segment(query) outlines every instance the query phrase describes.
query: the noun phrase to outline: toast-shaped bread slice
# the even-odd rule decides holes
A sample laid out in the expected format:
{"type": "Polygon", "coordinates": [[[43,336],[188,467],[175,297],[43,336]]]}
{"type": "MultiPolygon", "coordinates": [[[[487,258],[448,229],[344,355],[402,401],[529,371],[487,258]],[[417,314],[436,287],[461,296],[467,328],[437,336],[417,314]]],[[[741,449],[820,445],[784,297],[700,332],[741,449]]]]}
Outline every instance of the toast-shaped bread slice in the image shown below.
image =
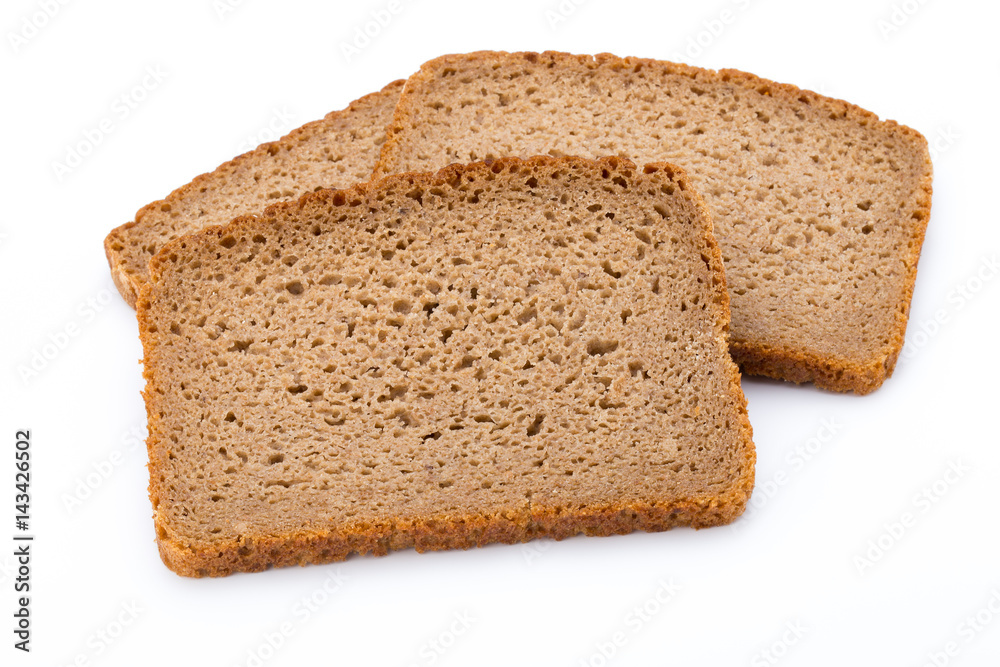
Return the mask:
{"type": "Polygon", "coordinates": [[[703,203],[681,170],[664,163],[638,169],[627,160],[536,157],[451,166],[434,174],[403,174],[341,190],[326,190],[169,242],[154,259],[137,310],[144,353],[151,498],[160,553],[167,566],[183,576],[215,576],[415,547],[418,551],[519,542],[542,536],[601,535],[728,523],[743,511],[753,484],[755,454],[738,371],[727,352],[728,302],[722,262],[703,203]]]}
{"type": "Polygon", "coordinates": [[[732,70],[714,71],[660,61],[600,55],[483,52],[439,58],[428,63],[407,82],[374,173],[437,169],[450,163],[512,155],[626,156],[640,163],[664,160],[683,167],[709,206],[724,259],[732,306],[731,352],[743,371],[840,391],[871,392],[891,374],[902,346],[919,254],[930,212],[932,170],[926,141],[919,133],[850,104],[732,70]]]}
{"type": "Polygon", "coordinates": [[[104,244],[114,283],[125,300],[134,307],[139,289],[148,279],[148,260],[170,240],[212,225],[226,224],[237,216],[258,213],[271,204],[292,199],[321,188],[342,187],[368,179],[385,137],[384,128],[389,122],[404,82],[400,80],[352,103],[346,109],[332,112],[322,119],[308,123],[277,141],[263,144],[176,189],[164,199],[149,204],[138,211],[134,220],[116,228],[106,238],[104,244]]]}

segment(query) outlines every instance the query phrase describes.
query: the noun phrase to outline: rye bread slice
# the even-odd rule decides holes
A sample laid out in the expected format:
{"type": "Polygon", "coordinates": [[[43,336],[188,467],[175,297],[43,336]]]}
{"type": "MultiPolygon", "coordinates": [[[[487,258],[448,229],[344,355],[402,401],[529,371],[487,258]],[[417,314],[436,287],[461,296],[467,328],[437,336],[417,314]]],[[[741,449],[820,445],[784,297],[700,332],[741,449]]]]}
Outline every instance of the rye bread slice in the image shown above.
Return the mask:
{"type": "Polygon", "coordinates": [[[226,224],[238,216],[258,213],[270,204],[293,199],[321,188],[342,187],[368,179],[385,137],[384,128],[389,122],[404,81],[392,82],[381,90],[353,102],[344,110],[331,112],[322,119],[308,123],[275,142],[265,143],[176,189],[164,199],[149,204],[138,211],[134,220],[115,229],[106,237],[104,244],[114,283],[125,300],[133,307],[141,285],[148,281],[148,260],[170,240],[212,225],[226,224]]]}
{"type": "Polygon", "coordinates": [[[732,306],[731,352],[744,372],[798,382],[811,381],[827,389],[868,393],[890,376],[902,346],[919,254],[931,206],[931,166],[926,141],[918,132],[844,102],[733,70],[713,71],[660,61],[600,55],[482,52],[438,58],[426,64],[407,83],[374,173],[378,175],[399,171],[436,169],[449,163],[511,155],[626,156],[640,163],[665,160],[685,168],[710,208],[724,259],[732,306]]]}
{"type": "Polygon", "coordinates": [[[681,170],[664,163],[638,169],[628,160],[537,157],[452,166],[433,174],[403,174],[341,190],[321,191],[170,243],[155,257],[137,309],[144,354],[151,498],[160,553],[167,566],[183,576],[217,576],[413,547],[421,551],[551,538],[663,530],[680,525],[703,527],[730,522],[743,511],[753,484],[755,453],[737,368],[727,353],[728,301],[721,258],[704,205],[681,170]]]}

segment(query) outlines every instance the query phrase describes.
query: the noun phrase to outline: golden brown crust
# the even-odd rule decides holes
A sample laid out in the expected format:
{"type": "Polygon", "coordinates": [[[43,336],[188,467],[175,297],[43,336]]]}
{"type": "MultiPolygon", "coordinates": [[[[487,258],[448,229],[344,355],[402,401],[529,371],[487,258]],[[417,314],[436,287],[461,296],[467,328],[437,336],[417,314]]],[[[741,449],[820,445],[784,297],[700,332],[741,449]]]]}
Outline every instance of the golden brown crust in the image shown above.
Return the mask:
{"type": "Polygon", "coordinates": [[[136,223],[129,222],[112,230],[104,240],[103,245],[115,287],[129,306],[136,308],[137,290],[140,284],[131,280],[120,255],[120,248],[125,247],[120,235],[136,223]]]}
{"type": "Polygon", "coordinates": [[[112,230],[104,240],[104,247],[115,286],[128,304],[135,308],[139,290],[146,280],[146,276],[137,275],[129,271],[121,253],[124,248],[123,236],[132,228],[142,224],[145,214],[171,200],[185,196],[212,181],[217,172],[235,169],[246,162],[254,160],[278,147],[294,144],[301,136],[322,128],[341,117],[355,112],[385,93],[404,87],[405,80],[395,80],[379,91],[367,95],[352,102],[344,109],[331,112],[321,119],[307,123],[293,130],[276,141],[265,143],[218,166],[215,170],[198,175],[188,183],[177,188],[163,199],[152,202],[141,208],[136,214],[134,220],[123,224],[112,230]]]}
{"type": "Polygon", "coordinates": [[[878,115],[851,103],[733,69],[712,70],[671,62],[601,53],[594,56],[551,51],[541,53],[525,52],[479,51],[467,54],[450,54],[428,61],[410,78],[399,101],[373,173],[374,178],[393,172],[402,137],[413,110],[407,91],[416,83],[434,77],[434,72],[449,64],[476,62],[497,64],[520,58],[534,64],[540,61],[591,67],[633,68],[637,66],[665,68],[668,73],[686,76],[699,81],[725,82],[751,89],[763,94],[811,105],[838,117],[848,118],[862,125],[878,127],[890,135],[913,144],[913,154],[922,160],[923,174],[920,181],[917,208],[911,223],[911,241],[904,259],[907,273],[904,286],[905,294],[896,311],[897,328],[890,340],[875,358],[863,365],[805,350],[787,350],[752,342],[733,340],[731,352],[744,373],[797,382],[811,382],[827,390],[865,394],[875,390],[891,375],[905,339],[905,332],[920,252],[931,210],[932,168],[926,139],[916,130],[889,120],[880,120],[878,115]]]}
{"type": "Polygon", "coordinates": [[[418,552],[457,548],[466,549],[493,543],[512,544],[542,537],[560,540],[578,534],[601,536],[630,533],[636,530],[659,531],[678,526],[701,528],[731,523],[744,511],[754,485],[755,450],[738,368],[727,356],[729,301],[721,254],[713,234],[710,213],[683,170],[667,163],[645,165],[644,173],[663,172],[688,195],[699,215],[702,238],[709,255],[705,258],[713,277],[711,285],[720,306],[716,329],[720,357],[726,360],[740,446],[734,457],[739,463],[738,475],[724,495],[658,501],[622,503],[582,509],[529,505],[496,514],[443,515],[428,517],[398,517],[388,521],[344,526],[334,530],[319,529],[283,535],[246,534],[237,539],[194,545],[177,538],[172,528],[157,510],[163,493],[156,465],[157,449],[163,440],[160,418],[159,359],[150,313],[163,272],[172,255],[187,244],[267,228],[271,218],[283,211],[293,211],[314,201],[355,200],[397,181],[429,187],[445,184],[468,171],[509,167],[514,164],[530,166],[597,162],[611,169],[637,169],[632,162],[618,157],[595,160],[538,156],[525,159],[505,158],[463,165],[451,165],[433,173],[404,173],[338,190],[322,190],[304,195],[298,200],[270,205],[261,216],[241,216],[225,226],[213,226],[167,243],[150,262],[150,281],[143,286],[136,308],[144,356],[145,399],[148,421],[149,489],[160,556],[169,569],[185,577],[223,576],[236,572],[253,572],[275,567],[324,563],[346,559],[351,554],[385,555],[389,551],[414,547],[418,552]]]}
{"type": "Polygon", "coordinates": [[[868,394],[878,387],[890,373],[899,354],[865,365],[856,364],[846,360],[810,355],[792,350],[773,349],[730,342],[730,353],[742,371],[748,375],[769,377],[799,384],[810,382],[821,388],[834,391],[851,391],[861,395],[868,394]]]}
{"type": "Polygon", "coordinates": [[[280,537],[246,536],[204,549],[187,548],[174,541],[159,538],[158,547],[163,562],[177,574],[191,577],[224,576],[237,572],[257,572],[276,567],[329,563],[344,560],[353,554],[381,556],[393,551],[414,548],[418,553],[451,549],[467,549],[496,543],[514,544],[544,537],[559,540],[577,535],[604,536],[627,534],[635,531],[658,532],[681,526],[703,528],[729,523],[742,512],[745,503],[737,508],[720,504],[702,507],[678,503],[668,506],[649,504],[631,504],[581,511],[564,512],[551,508],[536,508],[512,516],[494,515],[443,516],[427,519],[405,519],[347,527],[337,531],[316,531],[280,537]]]}

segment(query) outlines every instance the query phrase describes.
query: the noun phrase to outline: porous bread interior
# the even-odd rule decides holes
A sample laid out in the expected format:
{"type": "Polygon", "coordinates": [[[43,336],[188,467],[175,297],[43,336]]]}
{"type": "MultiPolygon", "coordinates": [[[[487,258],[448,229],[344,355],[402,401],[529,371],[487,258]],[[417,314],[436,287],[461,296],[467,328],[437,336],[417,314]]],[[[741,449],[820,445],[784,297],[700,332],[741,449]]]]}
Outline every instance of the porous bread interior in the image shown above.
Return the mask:
{"type": "Polygon", "coordinates": [[[416,525],[441,525],[445,538],[422,544],[427,549],[546,535],[541,516],[559,516],[575,530],[596,534],[728,522],[741,512],[752,488],[754,453],[738,373],[726,351],[727,301],[722,266],[703,205],[681,173],[664,164],[639,171],[628,161],[535,158],[453,167],[434,175],[402,175],[343,191],[325,191],[169,244],[152,262],[153,278],[139,303],[150,425],[150,491],[162,555],[175,571],[194,576],[343,558],[350,549],[322,543],[330,535],[363,535],[388,524],[388,535],[363,551],[414,545],[416,525]],[[482,518],[514,524],[519,531],[499,537],[471,532],[482,518]],[[573,518],[608,511],[623,513],[614,525],[587,527],[573,518]]]}
{"type": "Polygon", "coordinates": [[[731,70],[718,72],[653,60],[561,54],[483,52],[439,58],[424,65],[407,83],[375,173],[436,169],[446,164],[509,155],[621,155],[641,163],[662,159],[684,167],[710,208],[724,258],[732,308],[732,353],[745,370],[800,382],[810,380],[829,389],[871,392],[890,374],[902,345],[917,262],[930,209],[931,167],[925,139],[918,133],[849,104],[731,70]]]}
{"type": "Polygon", "coordinates": [[[265,144],[226,163],[137,212],[135,220],[113,230],[104,243],[116,285],[125,299],[133,306],[140,287],[148,280],[148,261],[167,241],[209,226],[226,224],[238,216],[258,213],[272,203],[294,199],[321,188],[342,187],[368,180],[385,137],[384,129],[391,119],[403,82],[398,80],[378,92],[355,101],[345,110],[332,112],[323,119],[306,124],[277,141],[265,144]]]}

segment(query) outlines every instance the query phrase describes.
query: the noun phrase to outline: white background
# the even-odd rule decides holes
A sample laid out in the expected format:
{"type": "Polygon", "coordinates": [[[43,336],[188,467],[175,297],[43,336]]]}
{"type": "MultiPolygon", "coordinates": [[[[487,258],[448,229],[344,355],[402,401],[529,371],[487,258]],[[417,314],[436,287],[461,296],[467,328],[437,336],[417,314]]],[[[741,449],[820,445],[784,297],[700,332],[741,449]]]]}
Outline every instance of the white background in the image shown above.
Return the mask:
{"type": "Polygon", "coordinates": [[[0,218],[0,355],[0,664],[9,665],[487,664],[690,665],[996,664],[1000,655],[1000,543],[997,516],[1000,444],[996,426],[999,279],[989,262],[1000,255],[998,208],[998,4],[966,1],[857,0],[817,3],[787,0],[632,3],[606,0],[562,4],[566,19],[552,24],[559,1],[456,2],[405,0],[386,27],[349,60],[342,49],[388,0],[342,3],[270,2],[68,2],[44,18],[39,0],[5,0],[0,16],[1,209],[0,218]],[[466,552],[394,555],[212,580],[180,579],[161,564],[156,551],[148,499],[139,342],[133,312],[114,292],[101,246],[105,234],[145,204],[258,142],[320,116],[411,72],[436,55],[489,48],[634,55],[737,68],[842,98],[921,130],[936,145],[933,213],[922,255],[904,357],[886,385],[871,396],[840,395],[764,380],[744,379],[759,454],[753,508],[733,527],[492,547],[466,552]],[[33,433],[33,652],[27,656],[13,649],[13,452],[16,427],[33,433]],[[108,117],[113,131],[72,171],[58,176],[53,165],[108,117]],[[23,379],[18,370],[71,324],[78,330],[35,377],[23,379]],[[142,85],[147,67],[163,72],[123,119],[117,98],[142,85]],[[679,589],[665,602],[656,600],[663,580],[679,589]],[[307,615],[301,598],[319,601],[307,615]],[[69,508],[67,497],[91,495],[69,508]]]}

